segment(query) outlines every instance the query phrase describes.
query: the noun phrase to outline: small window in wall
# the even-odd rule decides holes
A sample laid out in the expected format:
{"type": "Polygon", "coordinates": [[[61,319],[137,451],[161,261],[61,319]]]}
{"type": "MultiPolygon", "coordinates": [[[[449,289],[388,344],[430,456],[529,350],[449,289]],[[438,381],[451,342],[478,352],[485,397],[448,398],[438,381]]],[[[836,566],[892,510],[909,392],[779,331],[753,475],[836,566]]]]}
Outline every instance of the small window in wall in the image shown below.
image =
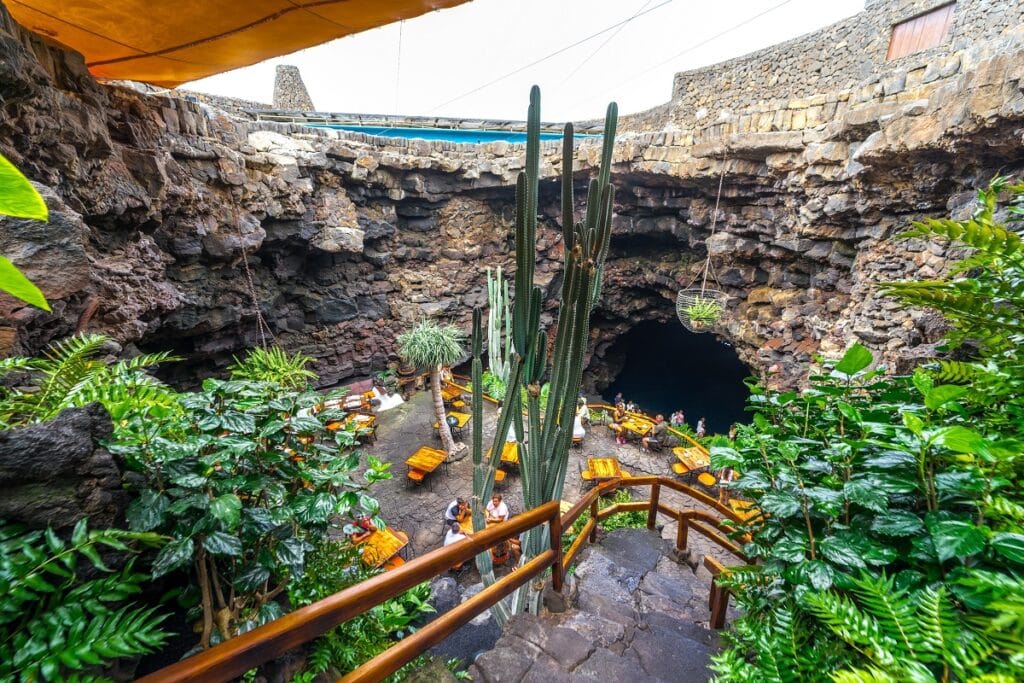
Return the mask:
{"type": "Polygon", "coordinates": [[[937,46],[947,39],[951,25],[956,3],[952,2],[924,14],[900,23],[894,26],[886,59],[895,59],[937,46]]]}

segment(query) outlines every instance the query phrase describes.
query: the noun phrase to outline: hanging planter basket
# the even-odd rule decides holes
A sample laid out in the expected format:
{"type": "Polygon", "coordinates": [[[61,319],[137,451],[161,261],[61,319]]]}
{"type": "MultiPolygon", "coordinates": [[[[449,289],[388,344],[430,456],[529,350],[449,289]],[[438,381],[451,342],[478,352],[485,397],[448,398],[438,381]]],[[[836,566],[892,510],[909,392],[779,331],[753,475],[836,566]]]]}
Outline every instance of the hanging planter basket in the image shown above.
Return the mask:
{"type": "Polygon", "coordinates": [[[676,301],[677,314],[681,323],[689,330],[697,333],[710,331],[715,327],[724,312],[728,297],[725,293],[715,289],[705,288],[689,288],[679,291],[676,301]]]}

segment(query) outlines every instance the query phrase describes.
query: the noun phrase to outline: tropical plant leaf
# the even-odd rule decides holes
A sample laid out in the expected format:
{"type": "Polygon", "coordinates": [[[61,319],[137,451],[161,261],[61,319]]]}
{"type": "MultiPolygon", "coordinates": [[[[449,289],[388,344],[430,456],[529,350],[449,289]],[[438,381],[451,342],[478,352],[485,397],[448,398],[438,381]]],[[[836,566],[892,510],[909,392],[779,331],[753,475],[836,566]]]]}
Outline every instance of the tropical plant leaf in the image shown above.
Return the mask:
{"type": "Polygon", "coordinates": [[[7,158],[0,154],[0,213],[17,218],[31,219],[43,221],[48,220],[48,210],[44,201],[28,180],[7,158]]]}
{"type": "Polygon", "coordinates": [[[49,312],[51,309],[45,297],[35,284],[22,274],[20,270],[5,257],[0,256],[0,290],[4,291],[18,299],[49,312]]]}

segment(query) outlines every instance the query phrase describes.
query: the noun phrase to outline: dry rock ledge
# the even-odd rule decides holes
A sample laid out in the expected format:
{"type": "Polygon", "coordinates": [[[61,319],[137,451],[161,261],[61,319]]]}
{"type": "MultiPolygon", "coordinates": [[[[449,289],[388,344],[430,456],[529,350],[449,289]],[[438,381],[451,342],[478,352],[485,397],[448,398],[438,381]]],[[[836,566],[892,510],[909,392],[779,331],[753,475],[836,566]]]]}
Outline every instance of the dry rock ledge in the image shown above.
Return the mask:
{"type": "MultiPolygon", "coordinates": [[[[419,315],[436,314],[467,326],[472,307],[485,303],[483,270],[499,264],[511,268],[513,180],[525,161],[523,147],[500,142],[477,146],[438,142],[387,140],[295,125],[245,121],[175,95],[95,83],[79,57],[23,30],[0,8],[0,78],[4,108],[0,121],[0,148],[42,188],[52,213],[49,227],[6,219],[0,220],[0,250],[40,284],[55,306],[52,315],[0,299],[0,353],[36,353],[50,341],[78,330],[106,333],[127,349],[170,349],[188,357],[170,376],[186,383],[223,368],[232,355],[256,343],[255,304],[260,307],[280,345],[312,355],[325,384],[381,369],[394,354],[395,335],[419,315]]],[[[877,295],[877,282],[940,273],[947,262],[941,247],[889,239],[916,218],[967,212],[975,189],[995,174],[1024,172],[1024,42],[1019,28],[904,75],[834,92],[762,102],[730,117],[670,130],[628,132],[642,117],[627,120],[615,154],[616,213],[604,295],[594,316],[590,383],[598,383],[618,369],[607,353],[614,339],[643,320],[671,320],[676,290],[694,279],[709,248],[719,281],[731,299],[719,333],[756,372],[776,366],[779,385],[800,382],[814,353],[833,354],[858,339],[898,366],[927,351],[941,333],[930,314],[906,310],[877,295]],[[708,240],[719,176],[725,174],[718,233],[708,240]]],[[[549,320],[558,306],[560,248],[557,183],[542,182],[537,281],[547,292],[549,320]]],[[[577,148],[575,181],[583,189],[599,153],[595,140],[583,140],[577,148]]],[[[544,144],[543,173],[549,177],[559,172],[558,144],[544,144]]]]}

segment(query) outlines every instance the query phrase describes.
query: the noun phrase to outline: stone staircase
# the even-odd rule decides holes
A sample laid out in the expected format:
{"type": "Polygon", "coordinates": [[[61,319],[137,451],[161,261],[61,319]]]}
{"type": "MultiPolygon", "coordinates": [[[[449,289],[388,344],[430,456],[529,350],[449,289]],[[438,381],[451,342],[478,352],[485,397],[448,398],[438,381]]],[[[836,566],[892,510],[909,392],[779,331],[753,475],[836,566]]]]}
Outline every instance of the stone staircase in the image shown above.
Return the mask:
{"type": "Polygon", "coordinates": [[[706,627],[708,616],[708,584],[671,557],[671,546],[656,533],[641,529],[621,529],[606,535],[600,543],[586,550],[574,573],[575,606],[562,614],[520,615],[509,621],[494,648],[478,657],[470,670],[474,681],[486,683],[550,683],[566,682],[623,683],[685,683],[710,680],[709,658],[718,648],[718,635],[706,627]]]}

